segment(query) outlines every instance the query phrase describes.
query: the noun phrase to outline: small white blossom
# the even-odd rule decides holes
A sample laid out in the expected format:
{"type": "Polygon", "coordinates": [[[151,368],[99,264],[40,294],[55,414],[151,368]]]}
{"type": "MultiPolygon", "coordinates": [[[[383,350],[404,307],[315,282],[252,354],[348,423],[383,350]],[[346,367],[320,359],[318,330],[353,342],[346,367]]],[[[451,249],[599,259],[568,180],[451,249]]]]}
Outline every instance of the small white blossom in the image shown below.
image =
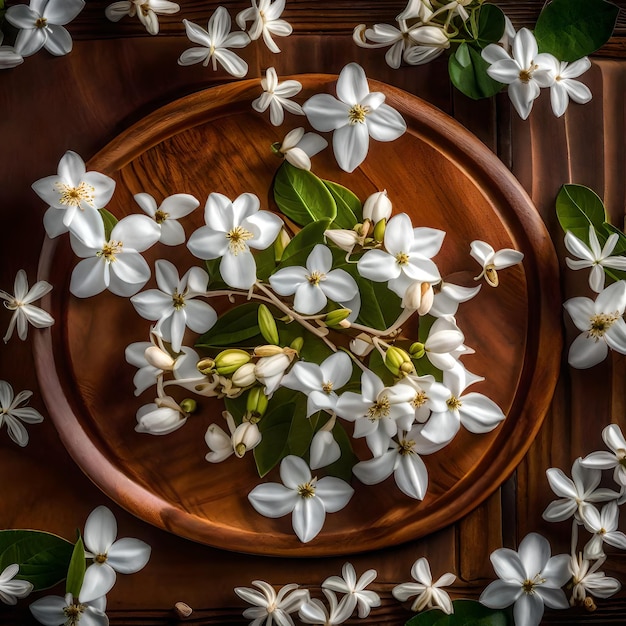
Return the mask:
{"type": "Polygon", "coordinates": [[[169,396],[157,397],[154,402],[143,406],[138,409],[136,415],[137,424],[135,427],[136,432],[157,435],[165,435],[175,431],[182,427],[186,422],[189,416],[173,398],[169,396]]]}
{"type": "Polygon", "coordinates": [[[410,31],[411,39],[414,43],[405,49],[403,57],[405,62],[409,65],[422,65],[430,62],[439,56],[450,47],[450,38],[446,30],[441,26],[433,24],[419,25],[410,31]]]}
{"type": "Polygon", "coordinates": [[[241,11],[236,17],[236,22],[243,31],[246,27],[246,22],[252,21],[248,34],[252,42],[262,36],[265,43],[269,50],[274,53],[279,53],[280,50],[272,38],[272,35],[284,37],[292,34],[292,28],[290,24],[283,19],[279,19],[285,7],[285,0],[252,0],[252,7],[241,11]]]}
{"type": "Polygon", "coordinates": [[[260,383],[264,385],[264,391],[265,395],[270,396],[279,386],[287,370],[291,364],[295,356],[295,352],[286,351],[282,351],[272,355],[259,358],[255,366],[254,373],[255,377],[260,383]]]}
{"type": "Polygon", "coordinates": [[[13,389],[9,383],[0,379],[0,427],[5,423],[9,435],[12,440],[20,446],[23,447],[28,444],[29,438],[27,431],[21,422],[29,424],[35,424],[43,421],[43,416],[32,407],[25,406],[19,407],[28,401],[32,395],[31,391],[21,391],[15,397],[13,389]]]}
{"type": "Polygon", "coordinates": [[[0,574],[0,600],[7,605],[15,605],[18,599],[24,598],[30,594],[33,589],[33,583],[23,580],[14,580],[19,571],[19,564],[11,564],[4,569],[0,574]]]}
{"type": "Polygon", "coordinates": [[[107,599],[103,596],[89,601],[83,601],[75,598],[69,593],[64,596],[48,596],[38,599],[29,606],[31,612],[35,619],[45,626],[109,626],[109,621],[105,613],[107,599]]]}
{"type": "Polygon", "coordinates": [[[327,147],[328,143],[325,139],[314,133],[305,133],[304,128],[300,127],[288,132],[280,145],[275,144],[275,148],[280,155],[284,156],[285,160],[295,167],[305,170],[310,171],[311,167],[311,157],[317,154],[327,147]]]}
{"type": "Polygon", "coordinates": [[[588,594],[592,595],[599,598],[607,598],[618,592],[621,588],[621,583],[616,579],[611,577],[605,576],[604,572],[598,570],[606,560],[605,556],[597,560],[592,564],[590,560],[585,559],[580,552],[577,557],[572,555],[569,564],[573,587],[570,602],[572,606],[583,604],[588,594]]]}
{"type": "Polygon", "coordinates": [[[40,281],[34,284],[32,288],[28,288],[27,276],[25,270],[19,270],[14,281],[14,296],[0,289],[0,298],[7,309],[13,312],[7,331],[3,339],[6,344],[12,336],[15,327],[17,326],[18,337],[22,340],[27,339],[28,327],[29,323],[36,328],[45,328],[54,324],[54,318],[47,312],[31,304],[51,291],[53,286],[45,281],[40,281]]]}
{"type": "Polygon", "coordinates": [[[479,280],[484,277],[487,283],[493,287],[497,287],[499,283],[499,279],[497,271],[520,263],[523,259],[523,253],[512,249],[502,249],[496,252],[491,245],[483,241],[475,240],[470,245],[470,254],[482,267],[482,272],[474,280],[479,280]]]}
{"type": "Polygon", "coordinates": [[[581,512],[581,517],[585,527],[593,536],[585,545],[583,555],[585,559],[596,559],[604,556],[603,545],[605,543],[626,551],[626,534],[618,530],[619,516],[618,502],[612,501],[602,507],[600,512],[593,505],[589,505],[583,508],[581,512]]]}
{"type": "Polygon", "coordinates": [[[608,469],[614,469],[613,477],[616,483],[622,488],[626,487],[626,441],[618,424],[611,424],[602,430],[602,437],[605,443],[612,452],[603,451],[591,453],[581,460],[581,464],[585,467],[601,470],[608,469]]]}
{"type": "Polygon", "coordinates": [[[175,194],[164,199],[162,203],[158,206],[154,198],[149,193],[139,193],[134,196],[135,200],[145,213],[153,219],[159,225],[161,234],[159,240],[163,244],[171,246],[179,245],[185,242],[185,233],[183,227],[177,220],[188,215],[199,206],[198,200],[194,197],[188,194],[175,194]]]}
{"type": "Polygon", "coordinates": [[[254,620],[250,623],[255,626],[272,626],[274,622],[279,626],[295,626],[291,614],[296,612],[310,599],[309,592],[304,589],[299,589],[297,584],[288,584],[281,588],[277,594],[271,585],[264,581],[256,580],[251,583],[259,590],[242,587],[238,587],[233,590],[241,598],[254,606],[247,609],[243,613],[244,618],[254,620]]]}
{"type": "Polygon", "coordinates": [[[340,605],[344,606],[349,616],[358,606],[358,617],[362,619],[366,618],[370,613],[371,609],[381,605],[381,599],[377,593],[365,588],[374,581],[378,572],[374,569],[370,569],[363,573],[357,581],[356,572],[354,566],[348,562],[342,566],[342,577],[336,576],[328,577],[322,584],[322,588],[326,590],[331,590],[345,595],[341,600],[340,605]]]}
{"type": "Polygon", "coordinates": [[[551,64],[550,71],[552,75],[553,81],[550,86],[551,105],[555,116],[560,117],[564,114],[568,106],[570,99],[577,103],[582,104],[589,102],[592,98],[592,94],[589,88],[581,82],[573,79],[577,78],[591,67],[591,63],[587,57],[581,58],[574,62],[570,63],[564,61],[560,61],[553,57],[549,61],[551,64]]]}
{"type": "Polygon", "coordinates": [[[117,22],[123,17],[127,15],[131,17],[137,16],[142,24],[151,35],[156,35],[159,31],[158,15],[168,15],[177,13],[180,9],[179,5],[173,2],[166,0],[123,0],[113,3],[105,9],[105,15],[110,21],[117,22]]]}
{"type": "Polygon", "coordinates": [[[261,114],[269,108],[270,110],[270,120],[273,126],[280,126],[284,120],[284,109],[296,115],[304,115],[304,112],[299,104],[292,102],[289,98],[298,94],[302,89],[302,84],[298,81],[294,80],[278,81],[278,77],[274,67],[270,67],[266,71],[265,77],[261,79],[261,84],[263,91],[262,95],[252,102],[252,108],[261,114]]]}
{"type": "Polygon", "coordinates": [[[409,582],[398,585],[392,589],[392,595],[401,602],[406,601],[410,596],[418,595],[410,609],[417,612],[425,609],[438,608],[448,615],[453,614],[453,605],[447,592],[443,591],[442,587],[449,586],[456,580],[456,576],[450,573],[446,573],[433,583],[430,566],[426,558],[422,557],[413,564],[411,574],[416,583],[409,582]]]}
{"type": "Polygon", "coordinates": [[[223,415],[226,420],[230,432],[230,436],[220,427],[215,424],[211,424],[208,428],[205,434],[205,442],[211,451],[205,455],[206,460],[212,463],[218,463],[228,458],[234,453],[237,458],[243,458],[246,452],[256,447],[261,442],[262,437],[257,424],[247,421],[243,421],[240,425],[236,426],[233,418],[229,412],[225,411],[223,415]]]}
{"type": "Polygon", "coordinates": [[[392,204],[388,197],[386,189],[372,194],[367,198],[363,204],[363,219],[369,219],[373,224],[377,224],[380,220],[389,220],[392,213],[392,204]]]}
{"type": "Polygon", "coordinates": [[[343,623],[351,617],[353,611],[348,604],[344,602],[345,598],[339,603],[337,596],[333,591],[323,588],[322,591],[326,597],[329,605],[328,610],[321,600],[316,598],[312,598],[301,606],[298,614],[300,621],[306,624],[314,624],[322,626],[336,626],[343,623]]]}

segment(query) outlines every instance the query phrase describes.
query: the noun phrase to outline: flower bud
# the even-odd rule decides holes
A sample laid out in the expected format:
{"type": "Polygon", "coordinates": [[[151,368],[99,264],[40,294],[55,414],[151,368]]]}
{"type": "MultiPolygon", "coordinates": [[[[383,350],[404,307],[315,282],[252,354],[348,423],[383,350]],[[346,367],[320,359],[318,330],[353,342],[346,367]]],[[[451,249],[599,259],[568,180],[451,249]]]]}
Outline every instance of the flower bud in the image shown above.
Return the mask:
{"type": "Polygon", "coordinates": [[[196,369],[203,375],[208,376],[215,371],[215,363],[214,359],[210,358],[204,358],[199,361],[196,365],[196,369]]]}
{"type": "MultiPolygon", "coordinates": [[[[333,328],[346,328],[342,323],[343,321],[344,323],[351,313],[351,309],[341,308],[329,312],[326,316],[324,320],[326,326],[333,328]]],[[[349,328],[349,322],[348,325],[349,328]]]]}
{"type": "Polygon", "coordinates": [[[353,230],[333,229],[324,231],[325,237],[338,247],[347,252],[351,252],[357,243],[359,243],[359,235],[353,230]]]}
{"type": "Polygon", "coordinates": [[[415,342],[409,347],[409,352],[412,358],[418,359],[423,357],[425,353],[425,348],[424,344],[419,342],[415,342]]]}
{"type": "Polygon", "coordinates": [[[197,403],[194,399],[190,398],[186,398],[180,402],[180,407],[185,413],[190,414],[194,413],[197,409],[197,403]]]}
{"type": "Polygon", "coordinates": [[[387,220],[390,218],[392,211],[392,202],[388,199],[386,190],[383,191],[374,193],[367,198],[363,206],[363,218],[368,219],[375,224],[384,219],[387,220]]]}
{"type": "Polygon", "coordinates": [[[251,355],[246,351],[238,349],[228,349],[219,353],[215,358],[215,367],[218,374],[222,376],[226,376],[232,374],[240,367],[250,361],[251,355]]]}
{"type": "Polygon", "coordinates": [[[261,387],[255,387],[248,393],[246,408],[248,414],[252,417],[261,417],[264,415],[268,405],[268,399],[261,387]]]}
{"type": "Polygon", "coordinates": [[[255,356],[262,357],[267,357],[274,356],[280,354],[284,352],[283,348],[275,345],[263,345],[261,346],[257,346],[254,350],[255,356]]]}
{"type": "Polygon", "coordinates": [[[584,599],[583,605],[585,609],[589,612],[594,612],[597,608],[597,607],[592,597],[588,596],[584,599]]]}
{"type": "Polygon", "coordinates": [[[273,245],[275,262],[277,263],[281,261],[285,249],[291,240],[290,236],[283,227],[280,232],[273,245]]]}
{"type": "Polygon", "coordinates": [[[355,338],[351,340],[349,346],[352,353],[357,356],[362,357],[366,356],[368,354],[373,350],[373,346],[370,337],[366,333],[361,333],[355,338]]]}
{"type": "Polygon", "coordinates": [[[386,227],[386,219],[382,219],[377,222],[374,228],[373,237],[376,242],[381,242],[384,240],[384,236],[386,227]]]}
{"type": "Polygon", "coordinates": [[[232,436],[232,444],[235,454],[238,458],[242,458],[246,451],[253,449],[255,447],[261,442],[262,436],[256,423],[244,422],[238,426],[232,436]]]}
{"type": "Polygon", "coordinates": [[[144,356],[149,365],[161,370],[168,371],[172,371],[175,361],[168,353],[155,346],[150,346],[144,351],[144,356]]]}
{"type": "Polygon", "coordinates": [[[265,304],[260,304],[258,310],[258,323],[260,331],[263,337],[269,344],[278,345],[279,343],[279,337],[277,327],[273,315],[265,304]]]}
{"type": "Polygon", "coordinates": [[[291,342],[290,347],[294,350],[296,354],[299,354],[303,346],[304,342],[304,338],[300,336],[298,337],[297,337],[291,342]]]}
{"type": "Polygon", "coordinates": [[[434,300],[434,293],[431,283],[415,281],[406,290],[402,299],[402,307],[408,309],[417,311],[419,315],[426,315],[430,310],[434,300]]]}
{"type": "Polygon", "coordinates": [[[255,371],[255,364],[250,362],[238,368],[233,374],[231,378],[233,385],[240,388],[245,388],[251,386],[256,382],[255,371]]]}
{"type": "Polygon", "coordinates": [[[392,346],[386,351],[384,363],[387,368],[390,371],[396,376],[403,376],[413,372],[414,368],[409,355],[406,351],[398,347],[392,346]]]}

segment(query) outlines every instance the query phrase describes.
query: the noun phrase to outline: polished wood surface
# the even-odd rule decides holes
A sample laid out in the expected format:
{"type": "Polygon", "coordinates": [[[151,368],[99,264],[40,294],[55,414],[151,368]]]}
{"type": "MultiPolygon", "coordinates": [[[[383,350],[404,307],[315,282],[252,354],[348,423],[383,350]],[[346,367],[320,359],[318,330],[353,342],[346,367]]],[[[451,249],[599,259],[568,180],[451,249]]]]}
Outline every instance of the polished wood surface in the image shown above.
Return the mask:
{"type": "MultiPolygon", "coordinates": [[[[118,135],[167,102],[233,78],[199,67],[179,68],[175,60],[189,44],[176,22],[188,13],[163,18],[164,36],[148,37],[133,23],[108,24],[101,12],[108,2],[89,2],[83,16],[97,26],[97,33],[82,17],[68,28],[78,39],[70,56],[55,59],[42,52],[14,70],[0,72],[2,193],[3,232],[0,271],[0,288],[11,291],[17,269],[24,268],[33,283],[44,235],[41,221],[45,208],[29,187],[32,182],[53,172],[64,151],[71,148],[89,160],[118,135]]],[[[319,8],[317,23],[339,23],[334,37],[319,34],[292,19],[297,34],[279,41],[284,53],[274,56],[257,44],[241,52],[250,64],[250,78],[274,64],[280,76],[312,72],[337,73],[349,59],[361,63],[369,76],[416,94],[453,116],[498,154],[530,195],[546,225],[561,260],[562,277],[553,294],[564,299],[585,292],[586,277],[565,270],[562,235],[554,217],[554,196],[564,182],[588,184],[604,197],[614,223],[623,224],[625,200],[624,39],[616,38],[604,49],[585,78],[595,98],[586,106],[574,106],[559,121],[551,115],[547,94],[537,101],[529,121],[519,121],[504,94],[491,101],[473,102],[450,90],[443,59],[428,66],[393,71],[384,65],[383,52],[357,49],[348,34],[354,23],[393,20],[398,3],[373,3],[378,16],[371,19],[356,8],[344,14],[345,3],[309,2],[319,8]]],[[[173,605],[183,600],[195,609],[192,624],[243,624],[243,604],[231,590],[259,578],[280,585],[297,581],[318,594],[321,580],[340,571],[344,557],[315,559],[251,556],[197,544],[146,524],[117,506],[83,474],[67,452],[51,420],[35,373],[32,328],[27,343],[16,339],[0,349],[0,376],[18,389],[34,390],[32,404],[46,416],[44,423],[29,427],[31,443],[22,451],[0,430],[2,481],[0,485],[0,527],[37,527],[72,538],[95,505],[110,505],[119,520],[119,536],[140,537],[153,546],[152,560],[141,573],[121,577],[109,597],[108,612],[113,624],[178,624],[173,605]]],[[[561,374],[549,414],[524,460],[510,479],[471,514],[433,534],[398,546],[348,557],[359,573],[373,566],[380,575],[371,587],[381,594],[384,606],[365,620],[351,623],[401,624],[411,613],[391,598],[392,586],[409,580],[411,563],[420,556],[428,557],[435,577],[450,570],[459,576],[452,588],[453,597],[477,597],[494,575],[487,553],[503,545],[512,546],[529,531],[537,530],[549,537],[555,553],[569,550],[569,525],[543,523],[540,513],[553,498],[544,471],[554,465],[568,473],[574,457],[604,448],[599,433],[612,420],[625,427],[624,358],[619,356],[587,372],[572,371],[561,356],[561,374]]],[[[600,603],[598,611],[590,616],[577,611],[548,611],[544,623],[622,624],[626,608],[624,593],[600,603]]],[[[0,607],[0,625],[33,624],[24,602],[15,609],[0,607]]],[[[626,582],[626,560],[613,550],[602,570],[626,582]]],[[[528,18],[542,2],[506,2],[517,20],[528,18]]],[[[566,347],[576,334],[568,320],[564,326],[566,347]]],[[[233,15],[246,3],[227,3],[233,15]]],[[[7,311],[0,318],[3,331],[11,315],[7,311]]]]}

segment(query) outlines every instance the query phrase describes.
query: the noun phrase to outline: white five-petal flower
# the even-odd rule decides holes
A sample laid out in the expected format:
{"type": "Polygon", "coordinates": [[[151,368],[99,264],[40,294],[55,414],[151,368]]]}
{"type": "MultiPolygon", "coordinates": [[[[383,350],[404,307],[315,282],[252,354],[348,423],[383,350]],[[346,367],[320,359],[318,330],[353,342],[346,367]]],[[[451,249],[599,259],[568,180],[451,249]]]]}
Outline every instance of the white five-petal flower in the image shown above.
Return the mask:
{"type": "Polygon", "coordinates": [[[575,270],[587,268],[591,268],[589,279],[589,286],[594,292],[599,293],[604,289],[605,281],[605,267],[622,270],[626,270],[626,256],[611,256],[619,239],[619,235],[615,232],[607,238],[605,245],[601,248],[594,226],[589,226],[589,247],[569,231],[566,232],[564,241],[567,250],[578,259],[565,258],[569,268],[575,270]]]}
{"type": "Polygon", "coordinates": [[[215,11],[209,20],[207,30],[187,20],[183,20],[188,38],[194,43],[199,44],[201,47],[193,47],[184,51],[178,59],[180,65],[186,66],[202,62],[205,67],[212,61],[212,69],[216,72],[218,63],[230,74],[238,78],[244,77],[248,71],[248,64],[228,48],[243,48],[251,42],[249,36],[243,32],[230,32],[231,26],[231,20],[226,7],[220,6],[215,11]]]}
{"type": "Polygon", "coordinates": [[[19,571],[19,564],[11,564],[4,569],[0,574],[0,600],[8,605],[15,605],[18,599],[22,599],[29,595],[33,588],[33,583],[23,580],[14,580],[19,571]]]}
{"type": "Polygon", "coordinates": [[[79,597],[81,603],[90,602],[107,594],[116,582],[116,572],[127,574],[134,573],[142,569],[147,563],[150,557],[151,549],[149,545],[138,539],[130,538],[116,539],[117,533],[117,522],[112,512],[105,506],[99,506],[91,512],[86,521],[83,536],[86,558],[93,558],[93,563],[87,568],[79,597]]]}
{"type": "Polygon", "coordinates": [[[198,200],[194,197],[188,194],[175,194],[164,199],[162,203],[158,207],[155,200],[150,194],[144,193],[139,193],[134,196],[135,200],[146,214],[150,216],[159,225],[161,233],[159,240],[163,244],[171,246],[179,245],[185,242],[185,233],[183,227],[177,220],[188,215],[199,206],[198,200]]]}
{"type": "Polygon", "coordinates": [[[441,576],[437,581],[433,582],[429,563],[426,558],[422,557],[412,565],[411,575],[418,582],[414,583],[410,582],[401,584],[393,588],[392,593],[397,600],[404,602],[411,596],[418,595],[412,605],[411,610],[418,612],[429,608],[439,608],[448,615],[453,613],[453,605],[447,592],[443,591],[442,587],[449,586],[456,580],[456,576],[450,572],[441,576]]]}
{"type": "Polygon", "coordinates": [[[345,171],[352,172],[363,162],[367,155],[369,144],[369,137],[379,141],[392,141],[401,136],[406,130],[406,123],[399,113],[384,103],[386,97],[380,92],[370,92],[364,70],[354,62],[344,67],[339,76],[336,87],[338,99],[328,94],[316,94],[306,101],[303,108],[311,125],[317,130],[323,132],[334,131],[333,140],[333,149],[339,167],[345,171]]]}
{"type": "Polygon", "coordinates": [[[36,328],[45,328],[54,324],[54,320],[50,314],[42,309],[31,304],[51,291],[53,286],[45,281],[40,281],[34,284],[32,288],[28,288],[27,276],[25,270],[19,270],[14,281],[14,296],[0,289],[0,298],[6,308],[13,312],[7,331],[3,339],[5,343],[9,341],[17,325],[18,337],[24,341],[27,337],[29,323],[36,328]]]}
{"type": "Polygon", "coordinates": [[[256,195],[244,193],[232,202],[224,195],[217,193],[210,193],[205,208],[205,226],[198,229],[190,236],[187,246],[196,257],[203,259],[215,259],[221,257],[220,272],[222,278],[230,287],[248,290],[256,281],[256,264],[250,248],[263,250],[273,243],[283,225],[282,219],[267,211],[259,211],[260,203],[256,195]]]}
{"type": "Polygon", "coordinates": [[[325,139],[314,133],[305,133],[304,128],[300,127],[288,132],[280,145],[274,144],[274,148],[278,154],[284,156],[285,160],[295,167],[305,170],[310,171],[311,167],[311,157],[320,152],[327,147],[328,143],[325,139]]]}
{"type": "Polygon", "coordinates": [[[329,476],[319,479],[313,477],[305,461],[298,456],[288,455],[281,461],[280,474],[283,484],[275,483],[267,483],[256,486],[248,495],[249,500],[256,511],[267,517],[278,518],[292,512],[292,525],[295,533],[303,543],[309,542],[318,535],[322,528],[326,514],[336,512],[344,508],[355,491],[346,482],[338,478],[329,476]]]}
{"type": "Polygon", "coordinates": [[[104,612],[106,608],[106,600],[105,596],[89,601],[83,601],[74,598],[72,594],[68,593],[64,597],[58,596],[48,596],[38,599],[29,606],[31,612],[38,621],[45,626],[109,626],[109,620],[104,612]]]}
{"type": "Polygon", "coordinates": [[[20,4],[9,7],[5,15],[6,20],[12,25],[19,29],[15,44],[15,52],[23,57],[27,57],[37,52],[43,47],[55,56],[61,56],[70,52],[72,48],[72,40],[70,34],[63,26],[69,23],[78,15],[85,5],[84,0],[31,0],[30,6],[20,4]]]}
{"type": "Polygon", "coordinates": [[[553,78],[550,88],[551,105],[555,116],[560,117],[564,114],[568,106],[570,98],[576,103],[583,104],[589,102],[592,98],[592,94],[589,88],[583,83],[573,79],[577,78],[591,67],[591,63],[587,57],[581,58],[574,62],[570,63],[564,61],[560,61],[553,57],[547,59],[551,66],[550,70],[553,78]]]}
{"type": "Polygon", "coordinates": [[[581,462],[583,466],[600,470],[609,469],[614,469],[614,479],[622,488],[626,487],[626,441],[618,424],[611,424],[602,430],[602,437],[606,445],[610,448],[611,452],[604,451],[594,452],[586,456],[581,462]]]}
{"type": "Polygon", "coordinates": [[[271,626],[274,622],[279,626],[295,626],[290,614],[299,610],[310,599],[309,592],[304,589],[299,589],[297,584],[288,584],[281,588],[277,594],[272,586],[264,581],[256,580],[251,583],[259,590],[242,587],[238,587],[233,590],[241,598],[254,606],[243,611],[243,618],[252,619],[251,626],[271,626]]]}
{"type": "Polygon", "coordinates": [[[180,10],[180,6],[176,3],[166,0],[122,0],[113,3],[105,9],[105,15],[111,21],[116,22],[126,15],[132,17],[137,16],[150,35],[156,35],[159,31],[158,15],[164,15],[175,14],[180,10]]]}
{"type": "Polygon", "coordinates": [[[604,555],[603,548],[603,544],[605,543],[626,551],[626,534],[618,530],[619,518],[619,511],[617,501],[612,501],[602,507],[601,511],[598,511],[595,506],[589,505],[583,508],[581,512],[581,517],[586,529],[594,535],[592,537],[585,546],[583,555],[585,559],[596,559],[600,558],[604,555]]]}
{"type": "Polygon", "coordinates": [[[569,565],[572,576],[572,595],[570,601],[571,606],[584,604],[587,594],[600,598],[607,598],[616,593],[621,589],[621,583],[616,579],[605,575],[604,572],[598,570],[606,560],[605,556],[592,563],[590,560],[585,559],[580,552],[577,557],[572,554],[569,565]]]}
{"type": "Polygon", "coordinates": [[[302,90],[302,84],[298,81],[294,80],[278,81],[278,77],[274,67],[270,67],[266,71],[265,77],[261,79],[261,84],[263,91],[262,95],[252,102],[252,108],[260,114],[270,108],[270,120],[273,126],[280,126],[284,120],[284,109],[296,115],[304,115],[304,111],[300,105],[288,99],[296,95],[302,90]]]}
{"type": "Polygon", "coordinates": [[[550,546],[547,540],[537,533],[530,533],[521,542],[517,552],[507,548],[498,549],[491,554],[491,559],[494,569],[500,580],[490,583],[480,596],[480,602],[491,608],[500,609],[514,604],[514,614],[515,624],[527,626],[538,626],[543,615],[544,605],[556,609],[564,609],[570,606],[561,588],[570,578],[569,563],[570,557],[564,554],[551,557],[550,546]]]}
{"type": "Polygon", "coordinates": [[[523,259],[523,253],[512,249],[502,249],[496,252],[490,244],[479,240],[474,240],[470,245],[470,254],[482,267],[482,272],[474,280],[479,280],[484,277],[487,283],[493,287],[497,287],[499,283],[498,270],[504,269],[520,263],[523,259]]]}
{"type": "Polygon", "coordinates": [[[248,34],[251,40],[256,40],[262,36],[265,43],[269,50],[274,53],[279,53],[280,50],[272,38],[272,35],[284,37],[290,35],[293,29],[289,23],[282,19],[279,19],[285,7],[285,0],[252,0],[252,7],[241,11],[236,17],[236,22],[243,31],[246,27],[246,22],[252,21],[248,34]]]}
{"type": "Polygon", "coordinates": [[[5,423],[10,438],[16,443],[22,447],[27,446],[29,439],[28,434],[25,428],[21,422],[29,424],[39,423],[43,421],[43,416],[32,407],[24,406],[20,407],[20,405],[27,402],[32,395],[32,392],[27,390],[19,392],[15,397],[12,386],[4,380],[0,380],[0,427],[5,423]]]}
{"type": "Polygon", "coordinates": [[[348,617],[358,606],[358,617],[362,619],[366,618],[370,613],[371,609],[381,605],[381,599],[377,593],[365,588],[376,579],[377,573],[376,569],[370,569],[363,573],[357,581],[356,571],[354,567],[351,563],[347,562],[342,566],[342,577],[336,576],[329,576],[322,584],[323,590],[330,590],[346,595],[341,599],[340,606],[345,607],[346,612],[349,608],[348,617]]]}

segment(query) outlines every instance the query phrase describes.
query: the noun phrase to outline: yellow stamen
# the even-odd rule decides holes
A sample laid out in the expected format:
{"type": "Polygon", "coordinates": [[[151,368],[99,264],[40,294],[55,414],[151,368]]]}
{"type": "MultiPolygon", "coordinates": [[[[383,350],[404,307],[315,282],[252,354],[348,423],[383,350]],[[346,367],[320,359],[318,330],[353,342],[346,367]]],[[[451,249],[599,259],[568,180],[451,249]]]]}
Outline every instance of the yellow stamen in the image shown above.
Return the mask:
{"type": "Polygon", "coordinates": [[[298,486],[298,495],[304,499],[311,498],[315,496],[315,486],[310,482],[298,486]]]}
{"type": "Polygon", "coordinates": [[[388,416],[390,412],[390,403],[388,397],[385,395],[380,398],[368,409],[367,418],[373,421],[381,419],[388,416]]]}
{"type": "Polygon", "coordinates": [[[172,296],[172,305],[177,311],[185,307],[185,293],[179,294],[176,288],[172,296]]]}
{"type": "Polygon", "coordinates": [[[333,388],[333,384],[331,381],[327,381],[329,382],[325,382],[322,386],[322,390],[327,394],[329,394],[332,392],[333,388]]]}
{"type": "Polygon", "coordinates": [[[318,286],[321,281],[325,279],[325,274],[321,273],[317,271],[315,271],[306,277],[308,281],[311,285],[318,286]]]}
{"type": "Polygon", "coordinates": [[[366,116],[370,112],[369,107],[364,107],[360,104],[355,104],[348,112],[349,123],[352,125],[358,123],[365,123],[366,116]]]}
{"type": "Polygon", "coordinates": [[[169,217],[169,214],[159,209],[155,213],[154,217],[155,221],[159,224],[161,224],[166,221],[169,217]]]}
{"type": "Polygon", "coordinates": [[[238,225],[225,235],[229,241],[230,252],[236,256],[238,253],[246,250],[247,246],[245,242],[250,239],[252,239],[254,235],[239,225],[238,225]]]}
{"type": "Polygon", "coordinates": [[[402,266],[408,264],[410,258],[408,254],[403,252],[399,252],[395,257],[397,263],[402,266]]]}
{"type": "Polygon", "coordinates": [[[124,242],[112,240],[104,245],[102,249],[96,253],[96,256],[104,259],[107,263],[111,263],[116,261],[116,254],[122,253],[123,243],[124,242]]]}
{"type": "Polygon", "coordinates": [[[60,195],[59,201],[60,205],[80,207],[83,202],[93,208],[95,208],[95,188],[87,183],[83,182],[77,187],[72,187],[69,185],[59,182],[54,184],[60,195]]]}
{"type": "Polygon", "coordinates": [[[597,341],[603,337],[608,330],[620,317],[618,312],[607,314],[596,314],[590,318],[590,327],[588,331],[588,335],[597,341]]]}
{"type": "Polygon", "coordinates": [[[446,404],[450,410],[458,410],[462,405],[462,401],[455,397],[456,396],[451,396],[446,402],[446,404]]]}

